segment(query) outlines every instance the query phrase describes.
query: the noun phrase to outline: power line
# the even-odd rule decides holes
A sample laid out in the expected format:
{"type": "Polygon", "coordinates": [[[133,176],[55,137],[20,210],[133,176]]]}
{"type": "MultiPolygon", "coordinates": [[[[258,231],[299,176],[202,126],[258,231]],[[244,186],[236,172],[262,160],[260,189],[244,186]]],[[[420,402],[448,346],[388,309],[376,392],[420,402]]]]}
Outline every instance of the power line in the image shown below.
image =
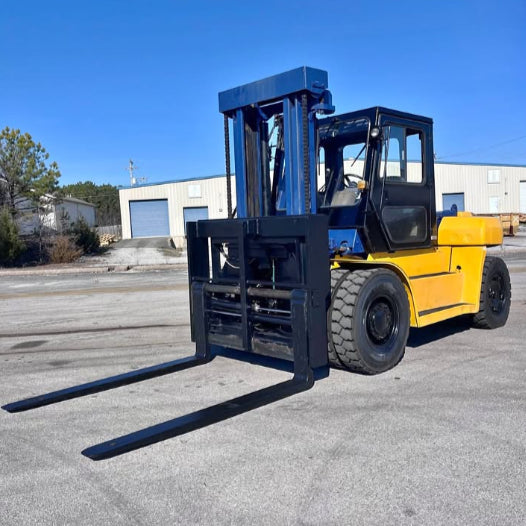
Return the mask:
{"type": "Polygon", "coordinates": [[[457,157],[483,151],[501,146],[507,144],[518,141],[522,139],[526,138],[526,134],[522,136],[518,137],[505,141],[488,146],[479,148],[461,153],[454,154],[437,157],[436,156],[436,160],[446,159],[448,158],[457,157]]]}

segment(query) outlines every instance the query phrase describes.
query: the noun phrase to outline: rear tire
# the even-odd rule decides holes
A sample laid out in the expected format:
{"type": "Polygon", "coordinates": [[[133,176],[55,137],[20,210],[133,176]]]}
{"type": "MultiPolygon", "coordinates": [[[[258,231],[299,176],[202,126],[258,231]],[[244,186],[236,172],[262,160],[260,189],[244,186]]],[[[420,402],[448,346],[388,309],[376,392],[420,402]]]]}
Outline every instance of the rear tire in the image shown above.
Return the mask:
{"type": "Polygon", "coordinates": [[[478,328],[487,329],[493,329],[504,326],[508,318],[511,302],[511,283],[508,268],[502,259],[498,257],[487,256],[484,263],[481,286],[479,312],[473,316],[473,325],[478,328]]]}
{"type": "Polygon", "coordinates": [[[333,278],[336,282],[332,295],[328,324],[329,355],[333,364],[332,356],[337,357],[339,366],[355,372],[371,375],[382,373],[396,366],[403,357],[408,336],[410,320],[408,297],[402,282],[391,270],[376,268],[371,270],[344,271],[333,278]]]}

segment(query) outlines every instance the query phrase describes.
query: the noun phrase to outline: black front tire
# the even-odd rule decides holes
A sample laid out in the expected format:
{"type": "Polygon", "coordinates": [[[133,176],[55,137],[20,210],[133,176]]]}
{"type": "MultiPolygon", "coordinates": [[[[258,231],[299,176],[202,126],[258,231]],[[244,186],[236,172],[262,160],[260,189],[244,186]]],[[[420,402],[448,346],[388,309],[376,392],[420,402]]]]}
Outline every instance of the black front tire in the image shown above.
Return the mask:
{"type": "Polygon", "coordinates": [[[347,276],[351,272],[347,269],[341,268],[331,269],[331,298],[330,307],[327,314],[327,326],[329,334],[328,343],[328,352],[329,362],[332,367],[345,368],[337,354],[334,345],[331,344],[331,327],[333,310],[336,293],[341,283],[347,276]]]}
{"type": "Polygon", "coordinates": [[[493,329],[504,326],[508,318],[511,302],[511,283],[508,269],[505,263],[501,258],[492,256],[487,256],[484,263],[481,286],[479,312],[473,316],[473,325],[478,328],[487,329],[493,329]]]}
{"type": "Polygon", "coordinates": [[[382,373],[396,366],[403,357],[407,341],[410,323],[410,314],[407,294],[402,283],[394,272],[382,268],[339,273],[332,294],[328,328],[329,334],[329,356],[338,358],[339,366],[354,372],[371,375],[382,373]]]}

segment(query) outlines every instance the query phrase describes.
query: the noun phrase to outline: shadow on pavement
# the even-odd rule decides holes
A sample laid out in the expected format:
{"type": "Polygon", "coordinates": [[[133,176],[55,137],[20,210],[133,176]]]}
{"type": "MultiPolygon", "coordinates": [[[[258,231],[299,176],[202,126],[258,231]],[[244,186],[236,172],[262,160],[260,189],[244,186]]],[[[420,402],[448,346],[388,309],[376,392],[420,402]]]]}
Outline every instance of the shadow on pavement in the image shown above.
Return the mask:
{"type": "Polygon", "coordinates": [[[470,316],[466,315],[441,322],[422,328],[411,328],[407,344],[407,347],[416,348],[427,344],[451,335],[470,330],[472,328],[470,324],[470,316]]]}

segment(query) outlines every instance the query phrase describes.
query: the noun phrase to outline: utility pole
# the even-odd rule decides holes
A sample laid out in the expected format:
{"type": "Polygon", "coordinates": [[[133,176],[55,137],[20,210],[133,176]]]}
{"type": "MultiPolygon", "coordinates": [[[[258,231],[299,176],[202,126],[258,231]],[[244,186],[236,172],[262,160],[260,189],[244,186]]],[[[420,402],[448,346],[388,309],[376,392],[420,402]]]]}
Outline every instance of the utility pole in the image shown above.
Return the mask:
{"type": "Polygon", "coordinates": [[[132,159],[130,159],[128,169],[130,177],[130,186],[134,186],[136,183],[136,179],[134,176],[134,171],[135,169],[134,164],[132,159]]]}
{"type": "Polygon", "coordinates": [[[141,177],[139,178],[135,177],[134,173],[137,168],[134,163],[132,159],[129,160],[128,170],[130,178],[130,186],[134,186],[138,183],[142,184],[146,182],[147,181],[147,177],[141,177]]]}

